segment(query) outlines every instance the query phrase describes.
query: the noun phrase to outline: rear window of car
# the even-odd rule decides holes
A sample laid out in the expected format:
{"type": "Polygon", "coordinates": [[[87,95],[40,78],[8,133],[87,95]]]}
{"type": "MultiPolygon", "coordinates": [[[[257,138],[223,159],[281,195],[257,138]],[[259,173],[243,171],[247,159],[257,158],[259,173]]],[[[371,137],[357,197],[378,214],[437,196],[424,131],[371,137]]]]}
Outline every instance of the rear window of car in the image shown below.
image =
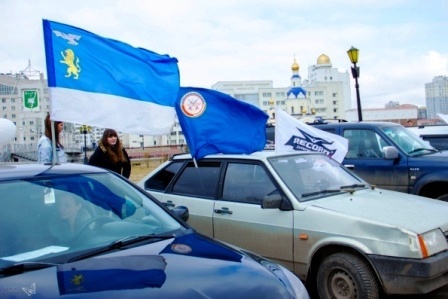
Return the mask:
{"type": "Polygon", "coordinates": [[[172,192],[177,194],[208,198],[214,198],[219,179],[221,163],[219,162],[211,162],[198,162],[198,167],[195,166],[193,162],[189,162],[183,170],[176,181],[173,186],[172,192]]]}
{"type": "Polygon", "coordinates": [[[182,161],[175,161],[157,173],[146,181],[145,180],[144,187],[148,190],[165,191],[171,181],[180,169],[182,166],[184,162],[182,161]]]}

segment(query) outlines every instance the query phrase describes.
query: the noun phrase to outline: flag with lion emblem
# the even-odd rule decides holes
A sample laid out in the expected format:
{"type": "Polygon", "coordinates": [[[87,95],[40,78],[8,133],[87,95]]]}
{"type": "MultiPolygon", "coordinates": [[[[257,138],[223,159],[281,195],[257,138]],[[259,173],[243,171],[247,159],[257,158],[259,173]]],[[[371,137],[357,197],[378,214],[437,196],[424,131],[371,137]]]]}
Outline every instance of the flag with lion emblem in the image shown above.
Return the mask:
{"type": "Polygon", "coordinates": [[[48,82],[51,107],[50,108],[51,119],[74,123],[81,123],[101,127],[110,127],[123,132],[139,134],[158,135],[169,133],[174,124],[175,116],[175,104],[180,82],[177,59],[166,55],[161,55],[142,48],[136,48],[125,43],[115,40],[102,37],[82,29],[56,22],[43,20],[43,25],[48,82]]]}

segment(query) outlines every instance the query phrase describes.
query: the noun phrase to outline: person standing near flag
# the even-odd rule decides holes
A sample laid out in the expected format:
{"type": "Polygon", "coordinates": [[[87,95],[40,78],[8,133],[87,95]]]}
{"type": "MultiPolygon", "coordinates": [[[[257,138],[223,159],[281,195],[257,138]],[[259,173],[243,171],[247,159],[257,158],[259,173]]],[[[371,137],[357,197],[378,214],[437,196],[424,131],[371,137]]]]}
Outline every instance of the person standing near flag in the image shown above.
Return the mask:
{"type": "Polygon", "coordinates": [[[127,178],[131,177],[130,176],[131,170],[131,166],[129,157],[120,140],[116,131],[112,129],[105,129],[97,147],[87,163],[91,165],[107,169],[115,172],[127,178]]]}
{"type": "MultiPolygon", "coordinates": [[[[48,163],[53,162],[53,153],[52,130],[51,125],[50,114],[47,115],[44,122],[45,128],[44,135],[40,139],[38,143],[37,152],[38,152],[37,159],[37,163],[48,163]]],[[[55,134],[56,153],[57,157],[55,162],[63,163],[67,162],[67,158],[65,153],[64,148],[60,141],[60,134],[64,127],[64,123],[60,121],[55,121],[53,125],[53,129],[55,134]]]]}

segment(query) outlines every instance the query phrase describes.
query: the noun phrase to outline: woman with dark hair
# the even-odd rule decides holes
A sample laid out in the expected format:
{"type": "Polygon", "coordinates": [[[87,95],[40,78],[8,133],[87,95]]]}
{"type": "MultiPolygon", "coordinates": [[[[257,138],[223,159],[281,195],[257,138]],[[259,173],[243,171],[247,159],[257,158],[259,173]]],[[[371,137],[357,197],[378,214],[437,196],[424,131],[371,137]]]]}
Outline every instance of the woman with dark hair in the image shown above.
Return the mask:
{"type": "Polygon", "coordinates": [[[118,137],[117,132],[112,129],[105,129],[97,147],[92,155],[89,160],[88,164],[91,165],[107,169],[115,172],[127,178],[131,177],[130,176],[131,170],[131,166],[129,158],[127,153],[118,137]]]}
{"type": "MultiPolygon", "coordinates": [[[[39,140],[37,148],[38,155],[37,156],[37,162],[44,163],[53,162],[53,147],[51,125],[50,114],[47,114],[44,122],[45,128],[45,132],[43,136],[39,140]]],[[[60,141],[60,134],[64,127],[64,123],[61,121],[53,121],[53,129],[55,134],[56,156],[56,162],[62,163],[67,162],[67,158],[64,151],[64,148],[60,141]]]]}

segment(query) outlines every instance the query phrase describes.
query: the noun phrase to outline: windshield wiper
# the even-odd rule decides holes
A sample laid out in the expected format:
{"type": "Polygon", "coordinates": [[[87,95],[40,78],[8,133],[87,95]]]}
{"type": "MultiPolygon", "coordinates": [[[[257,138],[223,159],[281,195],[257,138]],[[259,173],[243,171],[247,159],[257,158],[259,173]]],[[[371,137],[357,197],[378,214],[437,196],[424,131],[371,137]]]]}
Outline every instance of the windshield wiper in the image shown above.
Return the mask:
{"type": "Polygon", "coordinates": [[[342,186],[340,187],[342,191],[342,189],[355,188],[362,188],[366,186],[365,184],[354,184],[350,185],[342,186]]]}
{"type": "Polygon", "coordinates": [[[343,191],[344,189],[363,188],[367,185],[363,184],[353,184],[351,185],[341,186],[340,189],[333,189],[323,190],[307,193],[302,194],[302,198],[307,197],[324,194],[333,193],[337,193],[343,191]]]}
{"type": "Polygon", "coordinates": [[[339,189],[329,189],[327,190],[321,190],[313,192],[307,193],[302,194],[302,198],[307,197],[318,195],[332,193],[338,193],[342,191],[339,189]]]}
{"type": "Polygon", "coordinates": [[[57,264],[51,263],[31,262],[26,262],[22,263],[19,263],[0,269],[0,273],[6,275],[13,275],[20,274],[25,272],[37,270],[55,266],[57,266],[57,264]]]}
{"type": "Polygon", "coordinates": [[[84,259],[98,255],[122,248],[129,245],[144,241],[157,239],[163,240],[173,238],[176,236],[173,234],[165,235],[161,235],[149,234],[151,235],[137,236],[129,236],[115,241],[103,247],[98,248],[83,254],[71,258],[67,261],[68,263],[84,259]]]}
{"type": "Polygon", "coordinates": [[[408,154],[412,154],[413,153],[422,151],[426,150],[432,152],[437,152],[437,150],[435,149],[421,148],[417,148],[413,150],[408,153],[408,154]]]}

